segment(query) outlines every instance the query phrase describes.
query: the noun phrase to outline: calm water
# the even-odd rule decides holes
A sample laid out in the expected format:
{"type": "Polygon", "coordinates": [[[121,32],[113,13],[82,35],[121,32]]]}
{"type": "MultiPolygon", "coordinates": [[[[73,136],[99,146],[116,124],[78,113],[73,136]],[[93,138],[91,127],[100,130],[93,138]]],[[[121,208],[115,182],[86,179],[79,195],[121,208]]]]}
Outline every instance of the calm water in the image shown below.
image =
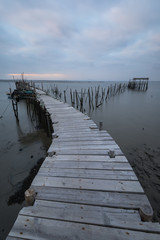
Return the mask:
{"type": "MultiPolygon", "coordinates": [[[[160,82],[150,82],[149,87],[147,92],[128,91],[111,98],[101,106],[93,111],[86,105],[85,109],[87,113],[96,123],[103,122],[103,129],[107,130],[118,144],[126,156],[133,167],[154,209],[155,214],[155,218],[160,220],[160,208],[159,204],[160,200],[160,82]]],[[[10,86],[9,83],[0,82],[0,117],[6,109],[6,111],[0,121],[0,148],[1,152],[0,159],[1,168],[0,169],[0,192],[1,196],[0,201],[0,239],[5,235],[10,228],[19,210],[22,206],[16,204],[12,206],[7,206],[7,200],[15,191],[20,185],[23,180],[28,174],[31,168],[39,158],[45,156],[46,152],[45,146],[47,141],[44,132],[37,132],[34,126],[28,118],[25,103],[20,100],[19,107],[19,115],[20,121],[17,125],[12,109],[11,101],[7,99],[6,92],[10,86]]],[[[110,84],[115,84],[112,82],[45,82],[43,85],[44,89],[51,89],[51,87],[56,86],[62,91],[66,90],[67,96],[67,102],[70,102],[70,89],[80,91],[81,88],[96,87],[100,84],[100,86],[107,89],[110,84]]],[[[36,86],[42,87],[42,83],[37,83],[36,86]]]]}
{"type": "Polygon", "coordinates": [[[3,116],[0,120],[0,239],[5,239],[5,238],[13,224],[19,211],[23,206],[19,204],[15,204],[8,207],[8,201],[9,197],[13,195],[22,185],[23,180],[28,176],[31,169],[37,162],[40,158],[44,158],[46,155],[46,151],[50,141],[47,137],[45,132],[42,130],[37,131],[34,124],[32,124],[27,114],[26,105],[24,101],[21,101],[18,103],[19,107],[19,124],[17,124],[12,108],[11,100],[7,97],[6,93],[10,87],[15,88],[13,83],[4,82],[0,82],[0,117],[3,116]]]}

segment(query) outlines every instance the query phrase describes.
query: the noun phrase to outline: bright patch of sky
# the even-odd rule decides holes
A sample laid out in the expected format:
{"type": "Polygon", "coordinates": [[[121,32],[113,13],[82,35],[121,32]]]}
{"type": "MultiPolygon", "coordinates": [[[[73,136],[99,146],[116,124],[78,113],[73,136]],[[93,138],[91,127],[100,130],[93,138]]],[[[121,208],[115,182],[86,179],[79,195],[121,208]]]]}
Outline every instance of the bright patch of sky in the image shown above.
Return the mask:
{"type": "Polygon", "coordinates": [[[56,0],[0,0],[0,79],[10,79],[12,74],[26,73],[26,79],[33,79],[84,80],[127,80],[133,77],[150,77],[151,80],[160,80],[160,0],[56,0]]]}

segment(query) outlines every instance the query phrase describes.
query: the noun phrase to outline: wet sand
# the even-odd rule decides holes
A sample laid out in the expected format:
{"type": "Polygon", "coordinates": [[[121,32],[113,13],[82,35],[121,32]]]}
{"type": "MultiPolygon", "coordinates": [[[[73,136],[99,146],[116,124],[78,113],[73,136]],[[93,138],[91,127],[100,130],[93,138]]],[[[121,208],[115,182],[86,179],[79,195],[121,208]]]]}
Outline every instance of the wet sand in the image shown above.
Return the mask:
{"type": "Polygon", "coordinates": [[[16,142],[9,141],[11,142],[3,148],[3,153],[1,150],[1,155],[0,160],[1,164],[0,187],[1,192],[0,195],[0,239],[5,239],[15,220],[20,210],[24,205],[24,193],[29,187],[34,177],[37,173],[38,169],[45,158],[47,154],[47,150],[50,144],[50,139],[48,139],[47,135],[44,130],[40,130],[32,133],[28,133],[21,138],[16,142]]]}
{"type": "Polygon", "coordinates": [[[154,221],[159,221],[160,223],[160,147],[154,148],[151,147],[146,144],[143,144],[143,146],[134,148],[135,149],[129,149],[126,153],[126,155],[138,178],[151,204],[154,211],[154,221]]]}

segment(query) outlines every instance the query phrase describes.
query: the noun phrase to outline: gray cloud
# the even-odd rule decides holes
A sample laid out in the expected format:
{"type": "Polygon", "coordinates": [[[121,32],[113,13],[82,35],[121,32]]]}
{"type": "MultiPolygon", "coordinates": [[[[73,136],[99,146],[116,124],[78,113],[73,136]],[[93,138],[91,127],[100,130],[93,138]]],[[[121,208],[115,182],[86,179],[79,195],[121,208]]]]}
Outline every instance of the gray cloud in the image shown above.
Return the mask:
{"type": "Polygon", "coordinates": [[[12,72],[41,73],[61,73],[66,74],[66,78],[77,79],[116,80],[124,79],[127,80],[133,75],[138,76],[142,74],[147,76],[154,77],[159,74],[158,66],[160,57],[160,17],[159,13],[160,5],[160,1],[142,0],[114,0],[110,1],[102,0],[88,0],[84,1],[78,0],[61,0],[57,1],[27,0],[1,0],[0,11],[1,11],[0,20],[0,67],[1,65],[0,78],[6,78],[7,74],[12,72]]]}

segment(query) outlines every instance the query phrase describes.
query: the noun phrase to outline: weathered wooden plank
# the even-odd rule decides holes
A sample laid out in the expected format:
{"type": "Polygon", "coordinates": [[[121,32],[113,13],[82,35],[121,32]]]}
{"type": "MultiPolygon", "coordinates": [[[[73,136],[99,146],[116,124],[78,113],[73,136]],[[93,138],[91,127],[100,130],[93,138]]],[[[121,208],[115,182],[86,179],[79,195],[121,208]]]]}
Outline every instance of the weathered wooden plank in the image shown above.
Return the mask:
{"type": "Polygon", "coordinates": [[[86,145],[84,146],[88,145],[86,146],[91,145],[114,145],[118,146],[115,142],[110,140],[109,142],[109,140],[107,141],[103,140],[105,141],[98,141],[94,140],[90,141],[66,141],[68,142],[61,140],[63,141],[59,141],[58,137],[56,140],[56,137],[53,141],[52,146],[59,146],[57,147],[63,146],[61,147],[66,146],[81,146],[86,145]]]}
{"type": "Polygon", "coordinates": [[[51,100],[50,102],[45,101],[45,107],[49,109],[52,108],[52,109],[55,108],[61,108],[72,107],[68,104],[66,103],[56,104],[58,103],[54,104],[51,100]]]}
{"type": "Polygon", "coordinates": [[[76,109],[72,108],[74,107],[66,106],[65,104],[65,107],[62,103],[62,105],[58,104],[54,105],[48,105],[47,103],[48,110],[49,112],[58,113],[73,112],[77,112],[76,109]]]}
{"type": "Polygon", "coordinates": [[[76,169],[76,172],[75,169],[67,169],[51,168],[41,167],[38,173],[38,175],[57,177],[65,177],[80,178],[84,178],[97,179],[95,178],[102,179],[108,179],[131,180],[138,180],[134,172],[132,171],[124,171],[106,170],[101,171],[103,170],[80,169],[76,169]]]}
{"type": "Polygon", "coordinates": [[[72,142],[76,141],[75,142],[77,141],[78,142],[82,141],[80,142],[85,141],[89,141],[91,142],[96,140],[97,141],[110,141],[114,140],[112,138],[108,136],[107,137],[99,136],[101,137],[92,138],[89,136],[74,136],[70,137],[69,136],[67,137],[66,137],[62,136],[64,137],[59,136],[58,138],[54,138],[59,142],[67,142],[65,141],[69,142],[72,141],[72,142]]]}
{"type": "Polygon", "coordinates": [[[27,216],[19,215],[12,230],[9,234],[9,236],[18,237],[25,239],[44,240],[54,240],[52,239],[60,240],[65,239],[69,240],[70,239],[75,240],[79,239],[80,240],[88,239],[95,240],[99,239],[101,240],[106,239],[115,240],[131,240],[129,239],[136,240],[149,240],[153,239],[155,240],[159,240],[159,234],[148,233],[144,232],[140,232],[123,229],[119,229],[99,226],[85,224],[60,221],[50,219],[42,218],[31,217],[27,216]]]}
{"type": "Polygon", "coordinates": [[[78,123],[82,126],[90,126],[97,127],[97,126],[94,122],[89,120],[90,121],[87,121],[83,119],[78,120],[78,118],[76,122],[72,119],[72,121],[70,122],[66,122],[64,118],[62,122],[62,120],[58,120],[55,124],[60,127],[64,128],[72,126],[75,127],[73,126],[77,127],[76,123],[78,123]]]}
{"type": "Polygon", "coordinates": [[[89,123],[87,124],[81,122],[77,122],[76,120],[76,123],[72,123],[72,122],[69,124],[64,126],[63,123],[61,123],[53,122],[54,127],[59,129],[60,130],[70,129],[68,130],[72,129],[77,130],[76,127],[77,129],[77,123],[78,125],[78,129],[81,128],[79,129],[84,129],[89,128],[89,129],[93,128],[97,128],[98,127],[94,124],[89,123]]]}
{"type": "Polygon", "coordinates": [[[129,163],[125,162],[121,163],[105,162],[95,162],[87,161],[89,162],[79,161],[54,161],[47,158],[43,163],[42,167],[54,168],[69,169],[98,169],[103,171],[104,170],[133,170],[129,163]]]}
{"type": "Polygon", "coordinates": [[[127,162],[128,164],[128,161],[125,156],[115,156],[115,158],[110,158],[110,157],[106,155],[107,156],[99,155],[101,156],[93,155],[54,155],[51,157],[46,157],[45,162],[48,161],[56,161],[54,160],[61,161],[86,161],[84,162],[88,161],[95,162],[93,161],[100,162],[98,161],[107,162],[120,162],[118,163],[127,162]]]}
{"type": "Polygon", "coordinates": [[[139,182],[137,181],[131,181],[111,180],[91,179],[81,179],[75,178],[73,182],[73,178],[48,177],[46,177],[37,175],[33,181],[32,184],[32,186],[44,186],[62,188],[80,189],[93,190],[111,191],[124,192],[140,193],[144,193],[144,192],[139,182]]]}
{"type": "Polygon", "coordinates": [[[55,128],[59,128],[59,130],[72,129],[77,130],[77,125],[79,126],[78,129],[80,128],[83,129],[87,128],[91,129],[92,128],[97,128],[98,130],[97,126],[93,125],[95,124],[90,123],[86,124],[83,122],[82,121],[70,122],[70,124],[64,126],[63,123],[57,123],[57,121],[53,121],[53,125],[55,128]]]}
{"type": "MultiPolygon", "coordinates": [[[[96,133],[94,132],[93,132],[85,133],[87,132],[81,133],[76,134],[71,132],[67,133],[62,133],[59,135],[58,133],[59,139],[62,138],[66,138],[64,137],[69,138],[76,138],[74,137],[79,138],[84,137],[88,137],[92,138],[93,136],[93,138],[100,137],[109,137],[109,134],[105,133],[101,133],[101,131],[100,131],[96,133]]],[[[56,132],[53,133],[56,134],[56,132]]]]}
{"type": "Polygon", "coordinates": [[[58,111],[63,112],[63,110],[64,108],[64,111],[71,110],[75,112],[79,112],[79,111],[71,106],[68,105],[68,106],[63,103],[57,104],[58,103],[54,104],[51,104],[45,103],[46,105],[52,107],[51,111],[56,112],[58,111]]]}
{"type": "Polygon", "coordinates": [[[66,145],[59,146],[59,145],[53,143],[53,145],[52,143],[49,149],[49,151],[59,151],[67,149],[68,151],[68,149],[71,150],[93,150],[91,149],[96,150],[120,150],[120,149],[117,144],[109,145],[105,145],[107,144],[101,145],[102,144],[98,145],[99,144],[93,145],[82,145],[80,144],[68,146],[66,145]]]}
{"type": "Polygon", "coordinates": [[[60,118],[61,117],[65,117],[66,115],[66,118],[72,116],[72,118],[75,114],[76,117],[81,116],[82,116],[81,112],[79,115],[79,112],[75,111],[75,109],[65,109],[57,110],[53,109],[53,112],[50,108],[49,112],[51,115],[56,116],[60,118]]]}
{"type": "Polygon", "coordinates": [[[97,191],[89,190],[81,190],[75,189],[59,188],[57,192],[57,188],[44,186],[34,186],[34,188],[37,193],[36,199],[40,199],[53,201],[66,202],[83,204],[101,206],[114,207],[128,209],[137,209],[141,211],[144,215],[151,219],[153,215],[153,211],[149,202],[145,194],[130,193],[112,192],[97,191]]]}
{"type": "Polygon", "coordinates": [[[54,126],[55,133],[56,132],[60,133],[58,134],[62,133],[65,134],[63,133],[68,133],[72,132],[76,134],[78,133],[93,132],[93,129],[90,129],[88,126],[84,127],[79,127],[78,129],[72,128],[65,128],[63,129],[56,126],[54,126]]]}
{"type": "MultiPolygon", "coordinates": [[[[55,132],[59,132],[66,133],[64,132],[69,133],[70,131],[77,132],[75,133],[79,132],[83,132],[87,131],[89,132],[93,132],[92,126],[79,126],[77,130],[76,127],[73,126],[72,128],[72,126],[63,128],[63,127],[58,126],[54,124],[53,124],[55,132]]],[[[98,131],[99,131],[97,127],[96,127],[98,131]]]]}
{"type": "Polygon", "coordinates": [[[96,129],[94,130],[89,128],[75,129],[71,130],[73,129],[69,130],[71,129],[59,130],[59,129],[55,127],[55,132],[59,134],[62,134],[62,136],[66,134],[70,135],[72,132],[72,136],[74,133],[75,137],[77,134],[78,136],[83,134],[84,135],[89,134],[93,134],[93,132],[95,136],[98,132],[99,135],[100,131],[96,129]]]}
{"type": "Polygon", "coordinates": [[[113,151],[115,152],[115,156],[122,156],[124,155],[121,150],[114,149],[112,148],[108,148],[108,150],[98,149],[94,150],[96,149],[83,150],[85,149],[80,150],[82,149],[75,150],[77,149],[64,149],[60,150],[56,149],[56,152],[53,148],[49,148],[48,152],[49,156],[53,156],[53,154],[55,154],[59,155],[57,154],[68,155],[66,154],[71,155],[107,155],[109,154],[109,150],[113,151]]]}
{"type": "Polygon", "coordinates": [[[67,112],[68,111],[64,112],[65,111],[61,112],[58,113],[57,111],[57,113],[53,110],[52,112],[50,108],[49,114],[50,113],[52,115],[60,118],[63,117],[67,119],[68,118],[72,118],[73,120],[73,116],[74,117],[78,118],[83,116],[84,118],[84,115],[79,112],[74,111],[74,110],[67,112]]]}
{"type": "Polygon", "coordinates": [[[87,120],[87,122],[84,118],[80,119],[76,119],[78,120],[75,122],[74,117],[71,122],[66,122],[66,120],[64,119],[59,119],[56,124],[59,125],[64,126],[62,127],[67,127],[72,125],[77,127],[76,122],[77,124],[77,122],[82,125],[84,126],[88,126],[92,125],[97,126],[92,120],[87,120]]]}
{"type": "Polygon", "coordinates": [[[20,213],[22,215],[36,217],[51,219],[56,220],[60,220],[74,222],[92,224],[104,226],[120,228],[124,229],[144,231],[149,232],[160,233],[160,223],[151,223],[141,222],[140,216],[138,211],[134,210],[130,210],[114,208],[101,207],[95,206],[91,206],[79,204],[63,203],[55,202],[40,200],[36,200],[34,206],[25,208],[22,209],[20,213]]]}
{"type": "Polygon", "coordinates": [[[80,120],[83,121],[84,116],[78,115],[77,114],[77,113],[68,114],[62,115],[61,113],[61,116],[57,114],[52,114],[54,113],[51,114],[50,112],[50,116],[53,122],[58,121],[59,121],[60,118],[65,118],[66,120],[66,121],[70,122],[68,121],[73,121],[73,118],[76,122],[77,120],[80,121],[80,120]]]}
{"type": "MultiPolygon", "coordinates": [[[[119,225],[123,223],[124,227],[122,228],[126,228],[126,223],[124,223],[124,218],[126,221],[139,221],[140,223],[140,217],[138,211],[134,210],[129,210],[103,207],[91,206],[79,204],[63,203],[55,202],[40,200],[36,200],[34,204],[34,206],[25,208],[23,208],[20,212],[21,216],[22,215],[45,218],[57,220],[61,220],[68,221],[85,223],[92,224],[110,226],[115,226],[119,225]],[[50,209],[50,211],[47,210],[50,209]],[[116,223],[115,221],[116,218],[116,223]]],[[[117,227],[121,227],[123,226],[119,226],[117,227]]],[[[127,226],[127,228],[129,227],[131,226],[127,226]]]]}

